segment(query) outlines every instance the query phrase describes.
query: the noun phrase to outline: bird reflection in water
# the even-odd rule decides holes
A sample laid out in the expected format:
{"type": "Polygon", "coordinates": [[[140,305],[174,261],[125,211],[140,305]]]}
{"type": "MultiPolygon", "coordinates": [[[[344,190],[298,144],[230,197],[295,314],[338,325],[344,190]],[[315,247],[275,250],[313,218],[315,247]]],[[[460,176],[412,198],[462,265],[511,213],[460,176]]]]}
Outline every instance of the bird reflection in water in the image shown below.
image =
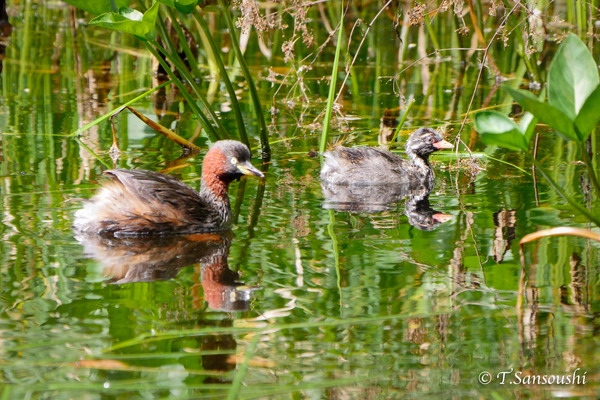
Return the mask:
{"type": "Polygon", "coordinates": [[[222,311],[244,311],[248,309],[252,291],[256,289],[246,286],[239,282],[239,275],[228,267],[227,259],[231,243],[231,232],[220,234],[200,234],[181,236],[119,238],[97,235],[78,235],[77,239],[82,243],[86,256],[96,259],[104,265],[103,274],[109,278],[108,282],[116,284],[165,280],[174,278],[183,267],[199,263],[201,268],[201,281],[206,301],[211,309],[222,311]]]}
{"type": "Polygon", "coordinates": [[[390,210],[394,208],[394,204],[399,202],[406,198],[405,204],[405,214],[408,218],[409,224],[420,230],[429,231],[437,228],[439,224],[443,223],[451,219],[452,215],[442,213],[431,208],[429,200],[430,188],[411,189],[408,185],[364,186],[348,186],[338,185],[322,182],[322,189],[325,199],[323,208],[339,211],[374,213],[390,210]]]}

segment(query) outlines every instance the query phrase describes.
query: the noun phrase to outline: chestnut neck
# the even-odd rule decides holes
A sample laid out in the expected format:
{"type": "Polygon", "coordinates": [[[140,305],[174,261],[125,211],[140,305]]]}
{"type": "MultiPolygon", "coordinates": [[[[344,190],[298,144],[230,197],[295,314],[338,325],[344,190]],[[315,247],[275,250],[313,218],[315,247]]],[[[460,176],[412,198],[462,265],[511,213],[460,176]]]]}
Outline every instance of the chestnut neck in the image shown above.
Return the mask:
{"type": "Polygon", "coordinates": [[[228,187],[231,181],[225,172],[227,161],[221,150],[212,148],[207,154],[204,160],[202,171],[202,176],[199,194],[220,216],[224,223],[228,222],[231,216],[230,204],[228,194],[228,187]]]}

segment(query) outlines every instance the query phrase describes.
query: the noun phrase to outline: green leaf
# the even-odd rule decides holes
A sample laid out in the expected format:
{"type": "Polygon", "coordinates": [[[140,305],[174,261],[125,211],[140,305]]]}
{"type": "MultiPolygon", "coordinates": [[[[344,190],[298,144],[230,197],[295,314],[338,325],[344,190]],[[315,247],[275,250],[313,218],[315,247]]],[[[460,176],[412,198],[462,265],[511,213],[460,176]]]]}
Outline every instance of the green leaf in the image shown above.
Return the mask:
{"type": "Polygon", "coordinates": [[[493,111],[481,111],[475,115],[475,128],[480,135],[483,142],[489,145],[497,145],[501,147],[519,151],[528,151],[528,142],[514,121],[499,112],[493,111]]]}
{"type": "Polygon", "coordinates": [[[538,119],[534,117],[534,115],[529,112],[526,112],[521,119],[519,123],[519,129],[524,136],[527,143],[529,143],[535,129],[538,119]]]}
{"type": "Polygon", "coordinates": [[[119,10],[119,13],[112,12],[103,14],[90,21],[90,24],[115,30],[126,33],[130,33],[143,40],[153,40],[156,36],[155,25],[159,6],[159,2],[155,2],[150,9],[143,14],[139,11],[124,7],[119,10]]]}
{"type": "Polygon", "coordinates": [[[550,105],[540,101],[531,93],[523,90],[517,90],[507,87],[503,87],[525,110],[531,112],[537,119],[555,129],[567,139],[577,141],[581,140],[575,132],[573,121],[561,111],[550,105]]]}
{"type": "Polygon", "coordinates": [[[124,7],[119,10],[119,14],[129,20],[141,22],[143,19],[143,14],[137,10],[124,7]]]}
{"type": "Polygon", "coordinates": [[[159,2],[171,7],[175,8],[179,11],[185,14],[188,14],[192,12],[196,6],[199,0],[158,0],[159,2]]]}
{"type": "Polygon", "coordinates": [[[575,125],[580,133],[584,137],[581,139],[586,139],[600,121],[600,84],[589,96],[581,109],[575,121],[575,125]]]}
{"type": "Polygon", "coordinates": [[[154,2],[152,6],[144,13],[143,22],[150,24],[154,27],[155,26],[158,13],[159,9],[159,4],[158,2],[154,2]]]}
{"type": "Polygon", "coordinates": [[[95,15],[98,15],[110,12],[116,12],[120,8],[127,7],[129,4],[129,0],[94,0],[95,1],[85,0],[64,0],[65,2],[85,11],[89,12],[95,15]],[[117,9],[112,9],[112,1],[116,4],[117,9]]]}
{"type": "Polygon", "coordinates": [[[598,68],[591,53],[585,45],[575,34],[571,33],[561,44],[551,63],[548,76],[548,103],[565,114],[574,121],[589,95],[594,91],[599,84],[598,68]]]}

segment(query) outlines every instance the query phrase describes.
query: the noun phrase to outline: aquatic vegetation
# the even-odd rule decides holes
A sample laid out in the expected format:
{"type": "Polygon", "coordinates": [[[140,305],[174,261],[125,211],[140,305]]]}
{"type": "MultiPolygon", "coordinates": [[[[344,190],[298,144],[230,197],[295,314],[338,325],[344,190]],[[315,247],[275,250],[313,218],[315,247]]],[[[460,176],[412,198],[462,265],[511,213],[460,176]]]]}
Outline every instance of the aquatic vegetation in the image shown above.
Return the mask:
{"type": "MultiPolygon", "coordinates": [[[[540,102],[547,102],[547,88],[538,93],[561,40],[574,31],[598,61],[599,10],[590,2],[410,1],[232,1],[228,23],[218,1],[170,1],[159,5],[155,23],[157,47],[144,48],[148,40],[87,23],[95,17],[59,2],[42,0],[9,2],[9,16],[12,27],[0,75],[0,190],[2,222],[0,312],[3,398],[313,398],[488,397],[534,398],[560,396],[598,397],[599,315],[600,285],[598,229],[557,194],[536,168],[531,174],[531,154],[564,192],[587,210],[597,210],[599,201],[580,153],[580,143],[549,131],[533,114],[527,115],[502,86],[532,90],[540,102]],[[92,198],[105,167],[166,172],[196,188],[200,184],[202,154],[220,130],[189,83],[191,78],[229,136],[242,138],[233,100],[237,99],[247,136],[256,151],[260,125],[249,87],[230,38],[233,29],[255,84],[272,151],[267,179],[233,182],[230,189],[233,237],[191,235],[161,241],[100,238],[78,243],[71,228],[78,198],[92,198]],[[443,128],[456,149],[434,157],[435,190],[407,193],[388,204],[389,191],[325,192],[318,177],[321,167],[318,152],[333,77],[337,78],[327,141],[355,146],[406,142],[407,133],[422,127],[443,128]],[[478,378],[484,369],[496,377],[510,370],[538,375],[589,371],[586,385],[562,386],[480,384],[478,378]],[[474,113],[485,110],[507,117],[507,131],[520,130],[514,151],[492,146],[472,129],[474,113]],[[114,164],[107,157],[114,139],[108,118],[127,104],[168,130],[157,133],[126,111],[112,119],[122,154],[114,164]],[[586,230],[579,236],[547,237],[544,230],[562,226],[586,230]],[[524,249],[525,264],[519,263],[519,242],[542,230],[524,249]],[[193,103],[204,113],[215,134],[204,128],[193,103]],[[188,158],[190,143],[201,149],[195,158],[188,158]],[[338,71],[333,75],[332,63],[339,48],[338,71]],[[170,82],[178,78],[189,97],[170,82]]],[[[153,1],[100,0],[88,6],[137,9],[139,21],[150,22],[153,1]]],[[[595,151],[600,132],[594,128],[588,137],[595,151]]],[[[597,171],[598,155],[591,158],[597,171]]]]}
{"type": "MultiPolygon", "coordinates": [[[[547,103],[537,98],[529,92],[508,87],[505,88],[529,113],[524,116],[519,125],[501,113],[490,111],[482,111],[475,115],[475,126],[484,142],[513,150],[529,152],[529,145],[537,120],[546,123],[566,139],[579,143],[581,155],[588,169],[589,176],[597,195],[600,196],[600,186],[586,147],[587,139],[600,120],[600,82],[598,74],[598,67],[588,49],[578,37],[570,33],[560,46],[550,66],[547,85],[548,99],[547,103]]],[[[565,193],[535,157],[531,160],[557,192],[575,208],[600,227],[600,219],[580,206],[576,201],[565,193]]]]}
{"type": "MultiPolygon", "coordinates": [[[[204,21],[196,9],[197,1],[185,0],[170,0],[156,1],[144,12],[129,8],[127,2],[123,3],[103,2],[99,4],[76,0],[67,0],[70,4],[94,14],[101,14],[91,20],[90,24],[134,35],[145,43],[147,50],[153,54],[169,77],[177,86],[192,110],[196,114],[212,141],[230,137],[205,95],[196,83],[198,76],[192,51],[180,24],[184,24],[183,19],[177,19],[170,7],[184,14],[196,13],[195,18],[204,32],[204,36],[225,81],[235,114],[240,139],[245,145],[250,146],[235,92],[224,67],[223,62],[214,42],[205,25],[204,21]],[[187,58],[182,57],[180,50],[173,40],[163,21],[164,17],[159,11],[161,3],[168,6],[166,12],[170,18],[171,26],[178,37],[178,42],[187,58]],[[203,104],[203,110],[198,106],[179,77],[185,78],[186,85],[190,86],[195,96],[203,104]]],[[[260,127],[259,132],[263,154],[263,158],[268,158],[270,151],[262,109],[253,80],[238,43],[227,5],[220,0],[220,10],[230,30],[231,43],[248,84],[260,127]]],[[[191,31],[185,27],[186,32],[191,31]]]]}

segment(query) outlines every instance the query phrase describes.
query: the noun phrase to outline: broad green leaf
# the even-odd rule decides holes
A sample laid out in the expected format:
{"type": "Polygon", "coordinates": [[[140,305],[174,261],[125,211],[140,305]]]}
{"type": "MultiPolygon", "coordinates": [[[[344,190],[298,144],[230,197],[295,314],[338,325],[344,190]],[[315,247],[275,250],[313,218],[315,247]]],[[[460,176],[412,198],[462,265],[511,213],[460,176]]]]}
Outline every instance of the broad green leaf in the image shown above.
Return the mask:
{"type": "MultiPolygon", "coordinates": [[[[527,143],[529,143],[532,136],[535,130],[538,120],[534,115],[529,112],[525,112],[519,123],[519,129],[524,135],[527,143]]],[[[546,88],[543,88],[538,97],[538,100],[544,101],[546,93],[546,88]]]]}
{"type": "Polygon", "coordinates": [[[198,2],[198,0],[157,0],[160,2],[170,7],[176,8],[179,11],[185,14],[191,13],[194,9],[198,2]]]}
{"type": "Polygon", "coordinates": [[[600,82],[598,74],[598,68],[591,54],[586,46],[575,34],[571,33],[561,44],[551,63],[548,76],[548,103],[568,116],[573,122],[587,99],[600,82]]]}
{"type": "Polygon", "coordinates": [[[497,145],[501,147],[519,151],[527,151],[528,147],[528,143],[515,122],[506,116],[496,111],[481,111],[475,115],[475,128],[480,135],[483,142],[489,145],[497,145]]]}
{"type": "Polygon", "coordinates": [[[561,134],[568,140],[580,141],[582,139],[578,137],[575,131],[573,121],[561,111],[550,105],[540,101],[531,93],[523,90],[515,90],[508,87],[503,87],[525,110],[532,113],[540,121],[548,125],[559,132],[561,134]]]}
{"type": "Polygon", "coordinates": [[[535,129],[538,120],[530,112],[526,112],[521,119],[519,123],[519,129],[524,136],[527,143],[529,143],[535,129]]]}
{"type": "Polygon", "coordinates": [[[575,121],[575,125],[580,133],[584,137],[581,139],[586,139],[600,121],[600,84],[589,96],[581,109],[575,121]]]}
{"type": "Polygon", "coordinates": [[[94,1],[86,0],[64,0],[65,2],[85,11],[87,11],[95,15],[98,15],[110,12],[117,12],[119,8],[127,7],[129,4],[129,0],[114,0],[117,9],[112,9],[112,0],[92,0],[94,1]]]}
{"type": "Polygon", "coordinates": [[[143,19],[143,14],[137,10],[124,7],[119,10],[119,14],[129,20],[133,21],[137,21],[141,22],[143,19]]]}
{"type": "Polygon", "coordinates": [[[130,33],[143,40],[150,40],[156,38],[155,24],[159,6],[159,2],[155,2],[150,9],[143,14],[136,10],[128,8],[121,8],[118,13],[106,13],[99,16],[90,21],[90,25],[95,25],[115,30],[126,33],[130,33]]]}
{"type": "Polygon", "coordinates": [[[156,23],[156,21],[159,9],[159,4],[158,2],[154,2],[150,8],[144,13],[143,22],[150,24],[154,27],[156,23]]]}

